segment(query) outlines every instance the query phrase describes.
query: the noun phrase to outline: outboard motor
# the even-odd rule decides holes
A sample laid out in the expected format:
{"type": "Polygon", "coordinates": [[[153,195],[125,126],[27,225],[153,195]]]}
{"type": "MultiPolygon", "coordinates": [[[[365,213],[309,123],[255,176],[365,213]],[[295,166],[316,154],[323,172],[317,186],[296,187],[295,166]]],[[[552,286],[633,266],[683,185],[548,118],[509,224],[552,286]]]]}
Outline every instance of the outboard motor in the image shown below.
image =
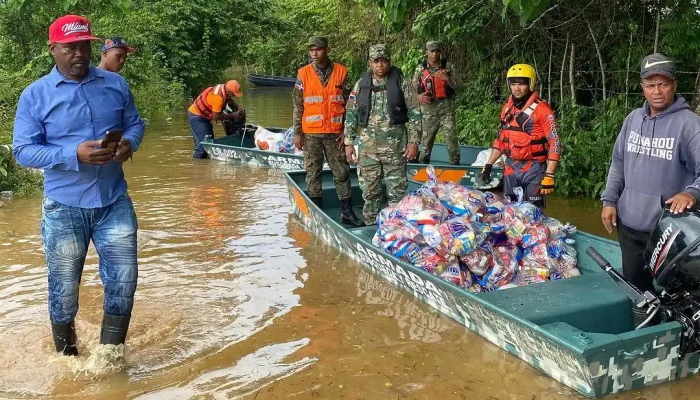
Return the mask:
{"type": "Polygon", "coordinates": [[[656,283],[662,290],[660,295],[648,291],[643,293],[628,281],[590,246],[586,253],[607,272],[638,308],[646,308],[649,317],[635,329],[644,328],[658,313],[662,323],[677,321],[682,327],[681,344],[678,357],[682,359],[686,354],[700,351],[700,210],[694,208],[679,214],[673,214],[666,208],[651,235],[644,253],[645,266],[652,274],[656,283]]]}

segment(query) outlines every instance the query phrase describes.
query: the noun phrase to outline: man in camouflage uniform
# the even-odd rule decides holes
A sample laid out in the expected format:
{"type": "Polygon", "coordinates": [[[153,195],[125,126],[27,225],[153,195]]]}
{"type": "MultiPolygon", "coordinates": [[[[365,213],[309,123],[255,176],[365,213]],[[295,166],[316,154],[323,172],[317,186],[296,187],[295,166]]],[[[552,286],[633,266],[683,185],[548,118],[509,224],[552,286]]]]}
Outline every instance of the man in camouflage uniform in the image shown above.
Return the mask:
{"type": "Polygon", "coordinates": [[[355,149],[352,145],[356,135],[357,128],[361,127],[359,148],[358,169],[364,202],[363,215],[367,224],[374,223],[381,206],[382,188],[382,178],[384,178],[389,206],[397,203],[404,197],[407,187],[407,178],[406,167],[407,159],[416,159],[420,142],[421,126],[421,115],[417,100],[417,96],[409,82],[398,68],[390,66],[390,52],[385,44],[377,44],[369,48],[369,64],[372,71],[365,73],[355,85],[349,97],[345,119],[345,151],[349,162],[355,162],[355,149]]]}
{"type": "Polygon", "coordinates": [[[362,223],[352,210],[351,187],[349,176],[349,165],[344,153],[343,124],[346,103],[351,86],[347,80],[347,67],[333,62],[328,58],[328,42],[326,38],[317,36],[309,39],[308,46],[312,63],[299,69],[293,95],[294,109],[293,113],[294,143],[297,148],[304,151],[305,169],[307,173],[306,179],[309,197],[317,206],[321,207],[322,193],[322,171],[325,158],[333,174],[336,191],[341,205],[341,222],[353,226],[362,226],[362,223]]]}
{"type": "Polygon", "coordinates": [[[442,127],[448,151],[450,163],[456,165],[460,164],[460,154],[455,123],[455,109],[454,98],[457,90],[461,87],[462,81],[452,64],[444,57],[441,44],[435,41],[431,41],[426,44],[426,60],[416,68],[413,82],[418,94],[418,100],[423,118],[422,146],[419,157],[419,163],[429,164],[432,148],[438,131],[442,127]]]}

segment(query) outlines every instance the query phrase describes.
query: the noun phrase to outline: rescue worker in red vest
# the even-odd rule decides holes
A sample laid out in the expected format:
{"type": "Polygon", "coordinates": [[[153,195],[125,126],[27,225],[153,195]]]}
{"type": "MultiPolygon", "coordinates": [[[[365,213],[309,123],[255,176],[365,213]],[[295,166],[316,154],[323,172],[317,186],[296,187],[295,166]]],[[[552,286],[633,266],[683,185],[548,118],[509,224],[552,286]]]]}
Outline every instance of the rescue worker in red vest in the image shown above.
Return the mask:
{"type": "Polygon", "coordinates": [[[304,152],[304,158],[308,195],[312,202],[321,207],[322,203],[322,171],[325,159],[332,173],[337,194],[341,207],[341,222],[351,226],[364,226],[363,222],[355,215],[352,208],[351,187],[349,176],[349,165],[345,155],[344,128],[345,105],[350,92],[350,84],[347,79],[347,67],[331,61],[328,56],[328,40],[324,37],[315,36],[310,38],[308,43],[309,55],[313,62],[299,69],[293,95],[294,109],[293,113],[294,143],[296,147],[304,152]]]}
{"type": "Polygon", "coordinates": [[[193,158],[199,159],[208,157],[201,143],[206,136],[214,137],[212,121],[239,121],[245,119],[245,109],[234,101],[234,97],[242,97],[243,93],[241,89],[241,85],[235,80],[230,80],[224,84],[221,84],[205,89],[195,100],[188,110],[188,116],[195,147],[193,158]],[[225,113],[229,108],[231,112],[225,113]]]}
{"type": "Polygon", "coordinates": [[[561,151],[554,112],[547,102],[541,99],[535,90],[536,78],[535,70],[528,64],[516,64],[508,70],[507,79],[511,95],[501,112],[501,127],[494,143],[488,163],[482,168],[481,177],[485,182],[490,182],[492,165],[502,154],[506,155],[504,178],[504,194],[517,201],[515,188],[522,188],[524,201],[529,201],[542,208],[545,206],[545,196],[553,192],[555,184],[555,173],[560,157],[561,151]]]}
{"type": "Polygon", "coordinates": [[[448,61],[443,51],[442,45],[436,41],[431,41],[426,44],[426,59],[416,69],[413,82],[418,94],[418,100],[421,105],[422,123],[422,144],[419,155],[418,162],[425,164],[429,163],[434,142],[439,130],[442,129],[447,147],[449,162],[454,165],[460,165],[460,152],[455,123],[455,105],[454,100],[456,91],[460,89],[462,82],[460,77],[453,65],[448,61]]]}

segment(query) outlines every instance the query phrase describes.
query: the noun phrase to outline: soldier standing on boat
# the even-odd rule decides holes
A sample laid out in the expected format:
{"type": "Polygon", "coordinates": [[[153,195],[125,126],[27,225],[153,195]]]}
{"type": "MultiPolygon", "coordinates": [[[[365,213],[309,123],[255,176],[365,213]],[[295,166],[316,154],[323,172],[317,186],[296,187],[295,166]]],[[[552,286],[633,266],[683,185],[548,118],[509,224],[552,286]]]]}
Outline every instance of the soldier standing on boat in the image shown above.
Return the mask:
{"type": "Polygon", "coordinates": [[[422,146],[419,157],[419,162],[425,164],[429,163],[434,142],[438,132],[442,128],[444,135],[450,163],[454,165],[460,165],[460,153],[455,123],[455,105],[454,98],[462,83],[461,79],[454,67],[447,59],[443,51],[442,45],[436,41],[431,41],[426,44],[426,59],[416,69],[413,81],[417,91],[423,120],[422,125],[422,146]]]}
{"type": "MultiPolygon", "coordinates": [[[[665,206],[677,214],[695,206],[700,195],[700,117],[693,113],[683,97],[676,94],[677,85],[675,63],[664,55],[658,53],[647,56],[642,60],[640,76],[645,102],[643,106],[631,112],[625,120],[614,146],[606,187],[602,195],[603,208],[601,218],[605,228],[610,234],[616,226],[622,257],[622,268],[624,277],[641,290],[654,292],[653,278],[649,269],[645,268],[644,253],[651,234],[665,206]]],[[[647,319],[646,310],[632,307],[635,326],[647,319]]],[[[663,262],[663,257],[659,257],[657,263],[663,262]]]]}
{"type": "Polygon", "coordinates": [[[329,50],[326,37],[315,36],[310,38],[308,42],[309,55],[313,62],[299,69],[293,95],[294,109],[293,113],[294,143],[298,149],[303,150],[309,199],[318,206],[322,206],[322,171],[325,159],[333,174],[336,191],[341,205],[341,222],[354,226],[363,226],[362,222],[352,211],[351,186],[349,175],[349,166],[344,153],[343,119],[345,114],[345,104],[351,88],[347,79],[347,67],[331,61],[328,56],[329,50]]]}
{"type": "Polygon", "coordinates": [[[559,162],[561,150],[554,112],[547,102],[539,98],[538,94],[535,90],[536,76],[534,68],[526,64],[516,64],[508,70],[507,81],[511,94],[501,113],[501,126],[497,138],[494,142],[489,160],[482,169],[481,178],[484,182],[490,182],[492,165],[502,154],[506,155],[504,178],[504,194],[516,201],[515,188],[519,187],[523,190],[524,201],[529,201],[541,208],[545,207],[545,196],[554,192],[555,172],[559,162]]]}
{"type": "Polygon", "coordinates": [[[245,121],[245,110],[234,101],[234,97],[242,97],[243,93],[241,89],[241,85],[235,80],[230,80],[224,84],[221,84],[205,89],[195,100],[188,110],[188,117],[194,143],[194,153],[193,158],[197,159],[206,158],[207,154],[201,143],[206,136],[213,137],[214,135],[212,121],[245,121]],[[226,114],[227,110],[232,110],[226,114]]]}
{"type": "Polygon", "coordinates": [[[345,122],[345,150],[348,161],[354,163],[356,156],[353,144],[356,135],[357,127],[361,127],[359,148],[358,167],[364,202],[363,215],[367,224],[373,224],[380,209],[382,193],[382,180],[385,180],[387,197],[390,206],[397,203],[404,197],[407,187],[406,162],[417,157],[421,136],[421,114],[414,89],[398,67],[391,66],[389,49],[383,44],[377,44],[369,47],[369,64],[372,71],[365,73],[355,85],[350,95],[347,107],[345,122]]]}

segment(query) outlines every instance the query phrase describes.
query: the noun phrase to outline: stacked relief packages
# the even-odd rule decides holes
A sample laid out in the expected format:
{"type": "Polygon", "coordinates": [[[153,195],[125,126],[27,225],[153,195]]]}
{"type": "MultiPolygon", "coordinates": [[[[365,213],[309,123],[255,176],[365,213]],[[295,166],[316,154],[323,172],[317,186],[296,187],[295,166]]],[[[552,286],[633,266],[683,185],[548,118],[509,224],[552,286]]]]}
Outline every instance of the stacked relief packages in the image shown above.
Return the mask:
{"type": "Polygon", "coordinates": [[[291,127],[284,132],[273,132],[259,126],[255,132],[254,136],[255,144],[258,149],[266,151],[290,154],[302,154],[303,152],[295,147],[293,143],[293,129],[291,127]]]}
{"type": "Polygon", "coordinates": [[[512,203],[500,196],[451,183],[437,183],[433,167],[428,166],[429,182],[406,196],[396,206],[383,209],[377,217],[378,230],[373,239],[375,245],[427,272],[474,292],[490,291],[572,277],[581,275],[576,266],[577,253],[567,235],[575,233],[575,228],[569,225],[563,225],[555,219],[544,217],[541,211],[531,203],[520,202],[512,203]]]}

